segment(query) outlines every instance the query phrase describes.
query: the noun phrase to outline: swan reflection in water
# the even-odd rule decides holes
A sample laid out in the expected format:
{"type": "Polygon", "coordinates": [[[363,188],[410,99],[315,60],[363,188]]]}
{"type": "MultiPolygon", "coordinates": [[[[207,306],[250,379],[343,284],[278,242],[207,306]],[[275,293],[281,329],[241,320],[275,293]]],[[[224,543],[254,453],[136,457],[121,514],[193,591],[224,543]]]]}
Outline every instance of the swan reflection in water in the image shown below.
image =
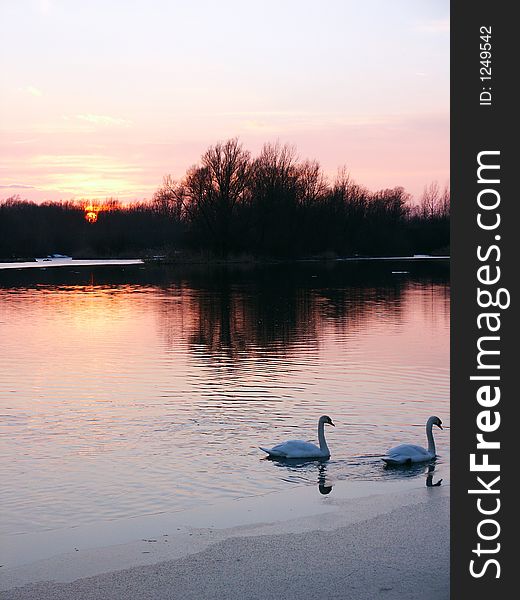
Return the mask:
{"type": "Polygon", "coordinates": [[[433,473],[435,469],[435,465],[431,463],[428,467],[428,473],[426,479],[426,487],[436,487],[440,486],[443,480],[442,478],[440,479],[435,483],[433,483],[433,473]]]}
{"type": "Polygon", "coordinates": [[[436,487],[440,486],[443,480],[442,478],[434,483],[433,480],[433,475],[436,466],[435,461],[427,465],[423,463],[415,464],[391,465],[385,465],[384,469],[387,474],[393,478],[411,477],[415,477],[426,474],[426,487],[436,487]],[[427,467],[425,471],[425,466],[427,467]]]}
{"type": "Polygon", "coordinates": [[[318,480],[318,489],[321,495],[325,495],[330,494],[333,488],[332,484],[326,480],[327,468],[326,464],[319,465],[318,480]]]}
{"type": "Polygon", "coordinates": [[[276,467],[284,469],[289,474],[282,479],[293,483],[297,483],[303,481],[307,482],[313,478],[317,483],[320,494],[325,495],[330,494],[333,488],[332,483],[327,480],[327,463],[328,459],[324,458],[311,460],[299,459],[283,459],[270,456],[268,456],[263,459],[272,462],[276,467]],[[317,479],[312,475],[316,473],[317,468],[317,479]]]}

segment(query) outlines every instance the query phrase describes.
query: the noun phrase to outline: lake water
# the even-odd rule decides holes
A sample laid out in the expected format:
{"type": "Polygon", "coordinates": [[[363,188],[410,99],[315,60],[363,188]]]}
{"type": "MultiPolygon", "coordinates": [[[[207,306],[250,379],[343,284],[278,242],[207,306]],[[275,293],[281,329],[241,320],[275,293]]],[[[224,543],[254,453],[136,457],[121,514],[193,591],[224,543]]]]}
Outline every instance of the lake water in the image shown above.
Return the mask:
{"type": "Polygon", "coordinates": [[[388,447],[404,441],[425,445],[424,423],[432,413],[441,417],[447,429],[435,432],[439,456],[435,477],[449,478],[449,262],[380,262],[220,267],[91,267],[0,272],[0,382],[2,451],[1,534],[28,533],[196,507],[238,497],[259,495],[297,485],[332,485],[342,479],[394,481],[411,477],[425,478],[425,468],[386,470],[379,458],[388,447]],[[316,441],[316,422],[321,413],[330,415],[337,426],[326,431],[332,457],[328,462],[286,465],[264,459],[259,447],[296,437],[316,441]]]}

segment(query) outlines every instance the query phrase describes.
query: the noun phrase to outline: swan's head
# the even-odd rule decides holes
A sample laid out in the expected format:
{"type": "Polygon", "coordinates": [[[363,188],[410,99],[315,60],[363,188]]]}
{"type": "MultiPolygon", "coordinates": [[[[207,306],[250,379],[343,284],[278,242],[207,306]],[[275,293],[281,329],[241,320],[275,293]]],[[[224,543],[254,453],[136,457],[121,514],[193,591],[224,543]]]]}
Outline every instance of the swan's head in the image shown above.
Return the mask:
{"type": "Polygon", "coordinates": [[[325,415],[324,415],[320,417],[319,422],[321,423],[328,424],[334,426],[335,426],[332,420],[329,416],[325,415]]]}
{"type": "Polygon", "coordinates": [[[442,424],[442,422],[440,418],[436,416],[432,416],[431,418],[430,416],[429,422],[431,422],[431,424],[436,426],[442,430],[443,429],[442,424]]]}

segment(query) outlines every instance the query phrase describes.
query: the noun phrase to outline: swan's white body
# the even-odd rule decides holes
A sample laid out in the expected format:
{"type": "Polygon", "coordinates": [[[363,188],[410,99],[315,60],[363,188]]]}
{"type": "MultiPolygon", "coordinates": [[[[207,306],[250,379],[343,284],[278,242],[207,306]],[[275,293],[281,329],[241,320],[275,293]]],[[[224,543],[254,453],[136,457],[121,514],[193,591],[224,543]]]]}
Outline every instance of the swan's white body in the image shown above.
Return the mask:
{"type": "Polygon", "coordinates": [[[442,429],[442,421],[437,417],[433,416],[428,419],[426,426],[426,431],[428,443],[428,450],[420,446],[411,444],[402,444],[388,450],[387,454],[382,460],[389,465],[400,465],[414,463],[424,462],[432,460],[436,458],[436,451],[432,428],[435,425],[442,429]]]}
{"type": "Polygon", "coordinates": [[[277,445],[271,448],[266,448],[260,447],[260,449],[267,453],[271,458],[292,459],[330,458],[330,452],[325,439],[324,426],[326,423],[334,426],[330,417],[323,415],[318,422],[318,433],[319,447],[312,443],[300,440],[290,440],[277,445]]]}
{"type": "Polygon", "coordinates": [[[435,452],[431,452],[421,446],[409,444],[403,444],[388,450],[387,455],[382,459],[388,464],[400,464],[424,462],[435,458],[435,452]]]}

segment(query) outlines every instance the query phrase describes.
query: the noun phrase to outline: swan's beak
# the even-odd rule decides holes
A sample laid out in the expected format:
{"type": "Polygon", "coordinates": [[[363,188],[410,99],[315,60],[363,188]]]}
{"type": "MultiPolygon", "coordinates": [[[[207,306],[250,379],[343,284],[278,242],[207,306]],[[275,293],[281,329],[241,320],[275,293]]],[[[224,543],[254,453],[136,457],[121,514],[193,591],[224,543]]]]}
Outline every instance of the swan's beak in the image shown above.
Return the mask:
{"type": "Polygon", "coordinates": [[[437,425],[439,429],[443,430],[443,428],[441,424],[439,424],[437,425]]]}
{"type": "Polygon", "coordinates": [[[332,421],[332,420],[328,423],[331,425],[335,427],[335,425],[332,421]]]}

